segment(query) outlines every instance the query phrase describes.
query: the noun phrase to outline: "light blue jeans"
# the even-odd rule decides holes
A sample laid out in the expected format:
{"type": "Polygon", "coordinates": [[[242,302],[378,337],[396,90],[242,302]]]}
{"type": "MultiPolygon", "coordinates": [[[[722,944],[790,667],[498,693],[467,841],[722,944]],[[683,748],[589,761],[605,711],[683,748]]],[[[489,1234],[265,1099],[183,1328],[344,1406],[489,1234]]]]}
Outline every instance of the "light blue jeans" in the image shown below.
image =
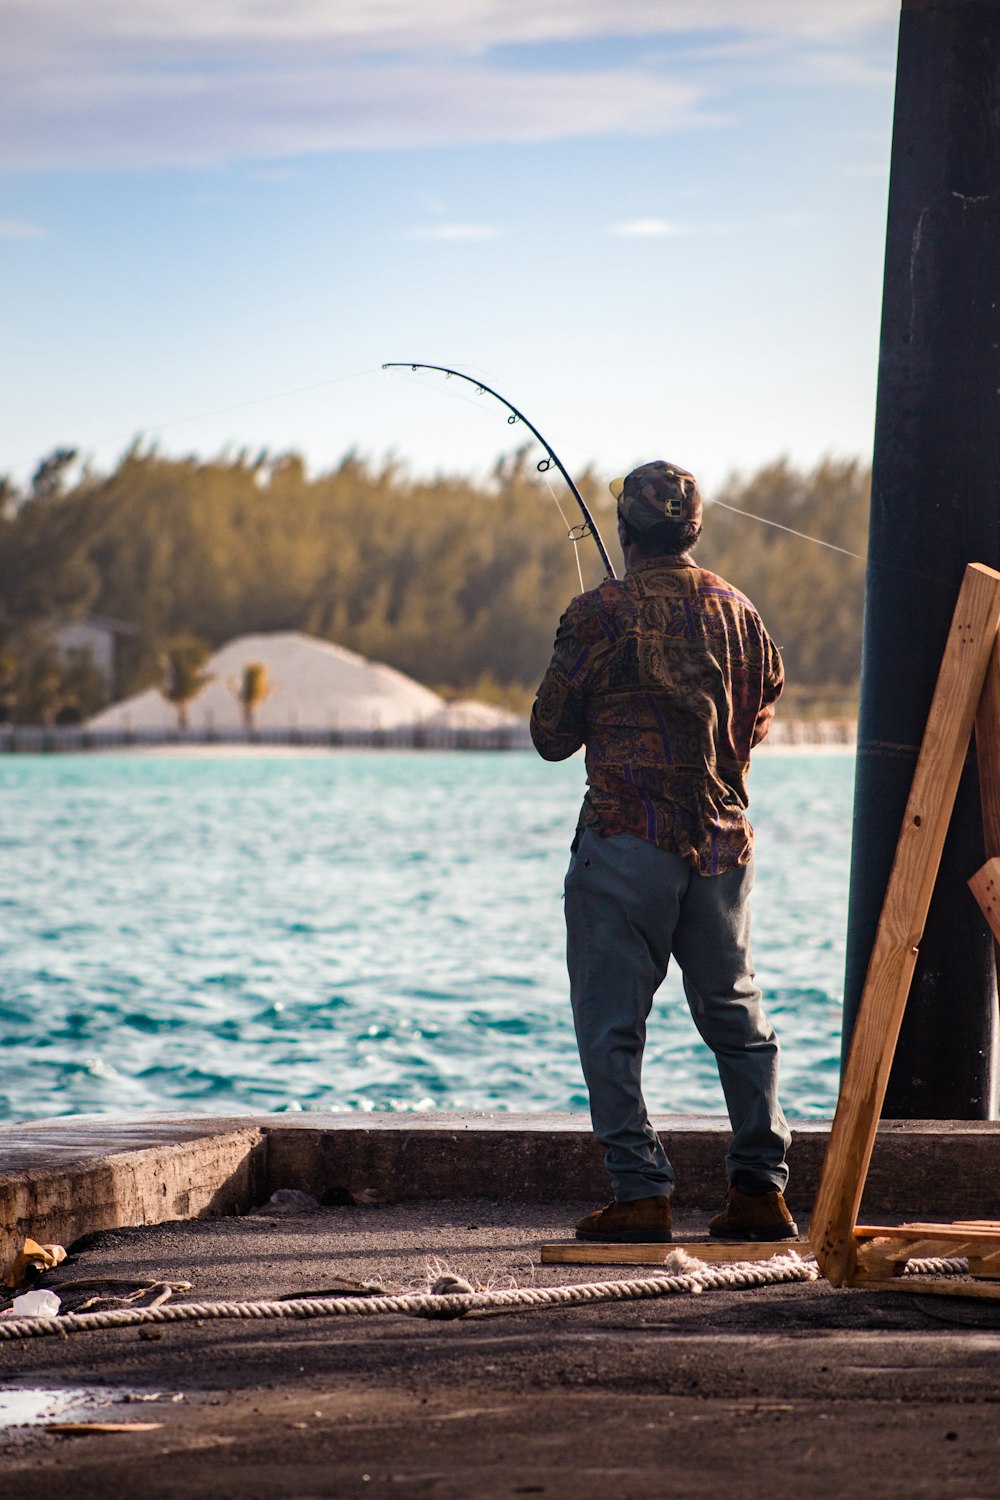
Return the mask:
{"type": "Polygon", "coordinates": [[[640,1084],[648,1014],[673,954],[682,972],[685,992],[695,1025],[716,1058],[733,1134],[725,1165],[729,1183],[746,1191],[784,1190],[788,1175],[784,1157],[791,1137],[778,1101],[779,1043],[764,1014],[751,960],[749,897],[753,882],[753,864],[712,877],[701,876],[691,862],[626,833],[606,838],[584,828],[570,862],[565,883],[568,963],[574,1022],[595,1133],[603,1148],[616,1200],[625,1201],[672,1191],[675,1175],[648,1117],[640,1084]]]}

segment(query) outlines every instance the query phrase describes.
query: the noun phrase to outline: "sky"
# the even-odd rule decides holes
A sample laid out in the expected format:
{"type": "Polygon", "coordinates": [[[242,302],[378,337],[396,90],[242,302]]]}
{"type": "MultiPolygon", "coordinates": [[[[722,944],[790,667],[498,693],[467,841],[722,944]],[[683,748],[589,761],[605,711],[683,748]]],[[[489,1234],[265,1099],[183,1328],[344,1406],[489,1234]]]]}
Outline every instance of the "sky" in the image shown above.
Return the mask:
{"type": "Polygon", "coordinates": [[[170,454],[296,449],[317,472],[354,448],[377,463],[392,454],[417,474],[486,472],[521,440],[495,404],[436,376],[381,372],[390,359],[452,365],[488,382],[523,409],[573,472],[591,466],[609,478],[655,456],[687,465],[710,488],[782,455],[808,466],[828,455],[871,457],[898,5],[889,0],[299,0],[0,0],[0,312],[4,334],[1,469],[23,481],[53,447],[72,446],[105,471],[138,434],[170,454]]]}

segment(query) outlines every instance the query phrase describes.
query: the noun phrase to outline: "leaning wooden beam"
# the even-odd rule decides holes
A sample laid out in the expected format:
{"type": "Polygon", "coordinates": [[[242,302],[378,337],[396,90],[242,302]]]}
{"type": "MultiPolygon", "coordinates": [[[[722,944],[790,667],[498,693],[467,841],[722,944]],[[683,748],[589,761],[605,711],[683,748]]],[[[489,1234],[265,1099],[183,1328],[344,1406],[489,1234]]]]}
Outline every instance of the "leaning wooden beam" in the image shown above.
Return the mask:
{"type": "Polygon", "coordinates": [[[793,1241],[763,1242],[713,1242],[687,1241],[671,1243],[625,1244],[567,1241],[541,1244],[541,1263],[546,1264],[610,1265],[662,1265],[673,1251],[682,1250],[707,1263],[759,1261],[804,1248],[801,1242],[793,1241]]]}
{"type": "Polygon", "coordinates": [[[985,864],[968,880],[968,884],[980,907],[993,934],[995,945],[1000,943],[1000,858],[994,857],[987,860],[985,864]]]}
{"type": "MultiPolygon", "coordinates": [[[[1000,855],[1000,637],[994,644],[976,714],[975,730],[985,854],[988,863],[1000,855]]],[[[984,906],[978,889],[973,883],[975,875],[970,883],[993,933],[997,974],[1000,974],[1000,929],[984,906]]]]}
{"type": "Polygon", "coordinates": [[[887,1083],[940,859],[988,665],[1000,622],[1000,573],[979,564],[969,564],[964,575],[920,751],[842,1081],[840,1095],[811,1222],[810,1239],[822,1272],[836,1286],[850,1280],[856,1268],[854,1230],[887,1083]]]}

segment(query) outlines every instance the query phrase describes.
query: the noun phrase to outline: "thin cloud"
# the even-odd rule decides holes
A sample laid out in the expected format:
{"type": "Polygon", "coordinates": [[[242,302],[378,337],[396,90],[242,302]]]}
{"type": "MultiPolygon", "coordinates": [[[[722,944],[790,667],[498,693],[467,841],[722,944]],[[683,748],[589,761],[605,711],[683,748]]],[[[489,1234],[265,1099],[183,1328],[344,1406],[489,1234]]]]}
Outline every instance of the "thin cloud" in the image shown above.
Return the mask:
{"type": "Polygon", "coordinates": [[[435,225],[409,230],[405,238],[410,240],[434,242],[481,242],[500,238],[502,231],[491,226],[455,223],[435,225]]]}
{"type": "Polygon", "coordinates": [[[27,222],[5,219],[0,219],[0,239],[33,240],[48,238],[49,232],[41,226],[27,222]]]}
{"type": "Polygon", "coordinates": [[[656,218],[645,218],[628,221],[609,227],[608,234],[615,237],[643,239],[664,238],[716,237],[752,233],[777,229],[796,229],[806,227],[815,222],[814,215],[795,211],[784,211],[780,213],[739,220],[720,220],[697,223],[678,223],[656,218]]]}
{"type": "Polygon", "coordinates": [[[434,214],[442,214],[446,212],[447,206],[446,201],[436,195],[424,192],[414,193],[414,200],[418,207],[426,212],[434,214]]]}
{"type": "Polygon", "coordinates": [[[703,87],[631,68],[594,72],[511,73],[484,65],[410,64],[318,67],[229,74],[192,70],[163,77],[134,77],[119,72],[66,76],[54,90],[35,89],[29,79],[15,78],[0,96],[0,168],[28,170],[144,168],[150,166],[213,166],[246,159],[261,161],[339,150],[404,149],[503,142],[525,143],[611,134],[646,135],[679,128],[717,123],[720,117],[703,106],[703,87]]]}
{"type": "Polygon", "coordinates": [[[682,232],[677,226],[665,220],[656,218],[644,218],[624,222],[611,227],[608,232],[613,236],[631,238],[660,238],[673,237],[682,232]]]}
{"type": "Polygon", "coordinates": [[[0,169],[88,170],[220,165],[343,150],[374,150],[648,134],[718,124],[723,117],[717,101],[722,84],[711,68],[675,67],[677,41],[751,47],[765,39],[792,86],[813,77],[876,79],[868,53],[896,16],[897,0],[754,0],[618,0],[441,0],[284,0],[281,5],[251,0],[6,0],[0,76],[0,169]],[[599,44],[607,37],[638,43],[636,64],[605,67],[599,44]],[[575,62],[562,68],[550,59],[560,43],[576,43],[575,62]],[[580,44],[594,43],[592,65],[580,66],[580,44]],[[531,52],[547,47],[545,67],[531,52]]]}
{"type": "Polygon", "coordinates": [[[103,45],[187,49],[262,47],[332,43],[359,51],[462,52],[493,47],[606,37],[643,37],[724,31],[748,36],[777,33],[830,42],[855,36],[897,17],[898,0],[762,0],[749,7],[744,0],[615,0],[497,0],[383,0],[376,6],[369,0],[285,0],[279,5],[250,0],[90,0],[6,0],[5,43],[19,49],[41,40],[73,52],[82,45],[92,50],[103,45]]]}

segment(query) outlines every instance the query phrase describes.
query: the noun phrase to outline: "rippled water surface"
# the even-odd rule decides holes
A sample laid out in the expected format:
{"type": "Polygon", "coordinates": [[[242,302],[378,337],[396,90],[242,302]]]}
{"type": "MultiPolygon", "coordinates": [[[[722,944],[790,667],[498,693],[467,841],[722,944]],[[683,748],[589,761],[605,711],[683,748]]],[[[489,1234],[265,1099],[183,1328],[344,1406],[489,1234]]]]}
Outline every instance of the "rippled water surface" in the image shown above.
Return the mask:
{"type": "MultiPolygon", "coordinates": [[[[32,1118],[72,1112],[257,1111],[287,1108],[567,1110],[587,1105],[573,1040],[564,970],[561,884],[583,784],[582,760],[549,766],[529,754],[344,753],[321,754],[11,756],[0,763],[0,1013],[4,1043],[0,1118],[32,1118]]],[[[759,755],[750,778],[758,845],[754,946],[759,980],[784,1047],[784,1102],[793,1116],[830,1113],[836,1095],[853,759],[839,754],[759,755]]],[[[697,1038],[674,974],[662,989],[651,1021],[645,1078],[648,1103],[654,1110],[723,1112],[714,1062],[697,1038]]]]}

